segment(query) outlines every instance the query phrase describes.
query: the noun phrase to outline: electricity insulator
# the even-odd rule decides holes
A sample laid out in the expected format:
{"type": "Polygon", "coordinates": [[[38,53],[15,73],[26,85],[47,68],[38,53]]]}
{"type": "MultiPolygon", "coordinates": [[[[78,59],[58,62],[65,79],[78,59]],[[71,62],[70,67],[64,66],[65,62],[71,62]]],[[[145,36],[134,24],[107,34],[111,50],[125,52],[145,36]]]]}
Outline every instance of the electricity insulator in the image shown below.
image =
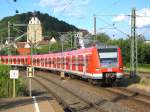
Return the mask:
{"type": "Polygon", "coordinates": [[[19,13],[19,11],[17,10],[14,12],[19,13]]]}

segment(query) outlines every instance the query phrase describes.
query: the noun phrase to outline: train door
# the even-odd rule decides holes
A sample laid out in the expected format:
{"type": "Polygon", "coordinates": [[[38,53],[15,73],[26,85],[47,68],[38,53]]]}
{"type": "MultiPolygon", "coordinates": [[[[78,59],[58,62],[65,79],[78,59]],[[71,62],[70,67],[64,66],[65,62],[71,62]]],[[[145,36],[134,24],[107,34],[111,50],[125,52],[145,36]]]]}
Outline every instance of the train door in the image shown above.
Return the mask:
{"type": "Polygon", "coordinates": [[[18,65],[22,64],[21,63],[21,59],[19,57],[18,59],[18,65]]]}
{"type": "Polygon", "coordinates": [[[33,66],[36,66],[36,58],[33,58],[33,66]]]}
{"type": "Polygon", "coordinates": [[[51,58],[48,58],[48,67],[52,68],[51,67],[51,58]]]}
{"type": "MultiPolygon", "coordinates": [[[[18,59],[20,57],[15,58],[15,64],[18,64],[18,59]]],[[[20,58],[20,60],[21,60],[21,59],[20,58]]],[[[20,61],[20,63],[21,63],[21,62],[20,61]]]]}
{"type": "Polygon", "coordinates": [[[41,59],[37,58],[37,66],[40,66],[40,60],[41,59]]]}
{"type": "Polygon", "coordinates": [[[75,71],[75,64],[76,66],[75,61],[75,56],[72,56],[72,70],[75,71]]]}
{"type": "Polygon", "coordinates": [[[41,67],[45,66],[44,65],[44,59],[42,57],[40,60],[41,63],[40,64],[41,67]]]}
{"type": "Polygon", "coordinates": [[[70,61],[69,56],[66,56],[66,69],[69,70],[70,68],[70,61]]]}
{"type": "Polygon", "coordinates": [[[72,70],[72,56],[69,56],[69,70],[72,70]]]}
{"type": "Polygon", "coordinates": [[[45,57],[44,60],[44,67],[47,67],[47,57],[45,57]]]}
{"type": "Polygon", "coordinates": [[[26,64],[24,62],[24,60],[26,59],[22,58],[22,65],[26,64]]]}
{"type": "Polygon", "coordinates": [[[78,55],[76,55],[75,61],[76,71],[78,71],[78,55]]]}
{"type": "Polygon", "coordinates": [[[2,64],[6,64],[4,62],[4,58],[2,58],[1,61],[2,64]]]}
{"type": "Polygon", "coordinates": [[[13,60],[14,59],[10,58],[10,64],[13,64],[13,60]]]}
{"type": "Polygon", "coordinates": [[[52,56],[51,61],[51,67],[54,68],[54,61],[53,60],[54,58],[52,56]]]}
{"type": "Polygon", "coordinates": [[[84,62],[83,57],[83,55],[79,55],[78,58],[78,71],[83,72],[83,67],[84,63],[82,62],[84,62]]]}
{"type": "Polygon", "coordinates": [[[24,64],[27,65],[27,57],[25,57],[24,60],[24,64]]]}
{"type": "Polygon", "coordinates": [[[4,59],[6,58],[2,58],[1,61],[2,64],[5,64],[4,59]]]}
{"type": "Polygon", "coordinates": [[[53,61],[53,67],[56,68],[56,58],[54,56],[53,61]]]}
{"type": "Polygon", "coordinates": [[[60,68],[60,57],[57,57],[57,68],[60,68]]]}
{"type": "Polygon", "coordinates": [[[87,61],[86,57],[87,59],[86,55],[83,55],[83,72],[85,76],[86,74],[86,68],[87,70],[86,66],[87,68],[87,61]]]}
{"type": "Polygon", "coordinates": [[[5,64],[8,64],[8,58],[5,58],[5,64]]]}
{"type": "Polygon", "coordinates": [[[28,56],[26,60],[27,60],[26,63],[27,61],[27,65],[32,65],[32,60],[30,56],[28,56]]]}
{"type": "Polygon", "coordinates": [[[61,57],[61,68],[64,69],[64,57],[61,57]]]}
{"type": "Polygon", "coordinates": [[[89,65],[89,57],[91,56],[87,55],[85,57],[86,68],[86,72],[89,72],[88,63],[89,65]]]}
{"type": "Polygon", "coordinates": [[[46,57],[44,57],[42,58],[43,62],[42,60],[43,66],[41,67],[45,67],[46,63],[45,61],[46,57]]]}

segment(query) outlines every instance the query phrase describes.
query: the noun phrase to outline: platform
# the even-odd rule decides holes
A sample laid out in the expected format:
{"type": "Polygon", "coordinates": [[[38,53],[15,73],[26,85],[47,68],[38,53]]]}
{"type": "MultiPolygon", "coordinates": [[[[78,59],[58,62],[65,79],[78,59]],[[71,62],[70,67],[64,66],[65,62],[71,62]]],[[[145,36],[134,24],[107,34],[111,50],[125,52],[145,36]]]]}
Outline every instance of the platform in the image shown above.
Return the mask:
{"type": "Polygon", "coordinates": [[[58,101],[53,100],[48,97],[42,97],[36,96],[38,97],[24,97],[16,98],[4,99],[6,98],[0,99],[0,112],[64,112],[62,108],[57,102],[58,101]]]}

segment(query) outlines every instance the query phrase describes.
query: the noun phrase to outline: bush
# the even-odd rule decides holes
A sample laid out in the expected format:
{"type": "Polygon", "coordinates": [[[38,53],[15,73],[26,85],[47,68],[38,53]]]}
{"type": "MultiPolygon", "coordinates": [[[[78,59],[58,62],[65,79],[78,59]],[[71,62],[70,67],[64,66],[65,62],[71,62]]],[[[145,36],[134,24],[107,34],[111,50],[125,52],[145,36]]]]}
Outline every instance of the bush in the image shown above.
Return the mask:
{"type": "MultiPolygon", "coordinates": [[[[0,65],[0,98],[8,97],[12,97],[13,87],[13,83],[12,79],[9,78],[9,72],[11,68],[10,66],[4,65],[0,65]]],[[[24,95],[25,90],[26,92],[26,87],[22,80],[20,78],[16,80],[16,96],[19,96],[24,95]]]]}

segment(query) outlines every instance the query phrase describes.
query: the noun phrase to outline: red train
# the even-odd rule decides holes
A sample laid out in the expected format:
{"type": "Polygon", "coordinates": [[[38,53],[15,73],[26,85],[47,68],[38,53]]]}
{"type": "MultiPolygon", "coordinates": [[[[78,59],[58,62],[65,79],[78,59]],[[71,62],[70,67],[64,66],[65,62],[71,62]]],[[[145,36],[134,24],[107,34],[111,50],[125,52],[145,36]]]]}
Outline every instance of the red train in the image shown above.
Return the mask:
{"type": "Polygon", "coordinates": [[[50,70],[59,71],[63,71],[68,74],[72,76],[74,75],[79,76],[83,78],[86,78],[90,80],[95,80],[99,81],[101,80],[105,81],[108,79],[110,79],[114,81],[123,77],[123,64],[121,52],[120,48],[116,47],[100,47],[102,48],[94,47],[88,47],[90,48],[85,48],[76,50],[58,53],[45,54],[41,55],[31,55],[33,56],[28,55],[24,56],[1,56],[1,58],[0,59],[2,64],[7,64],[21,66],[33,66],[37,68],[50,69],[50,70]]]}

